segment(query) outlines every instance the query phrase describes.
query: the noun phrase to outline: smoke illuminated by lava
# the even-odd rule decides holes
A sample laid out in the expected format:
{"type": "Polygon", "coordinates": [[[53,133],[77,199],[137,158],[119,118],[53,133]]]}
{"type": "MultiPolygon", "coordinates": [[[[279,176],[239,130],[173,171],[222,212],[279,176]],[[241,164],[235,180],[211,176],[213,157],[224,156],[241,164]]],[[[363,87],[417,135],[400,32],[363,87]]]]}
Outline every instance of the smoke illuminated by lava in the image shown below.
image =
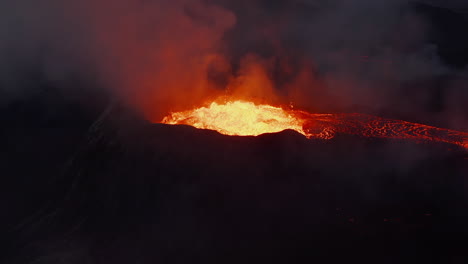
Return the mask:
{"type": "Polygon", "coordinates": [[[468,149],[468,133],[397,120],[388,119],[361,114],[311,114],[306,112],[281,108],[268,105],[259,105],[249,102],[236,100],[220,104],[214,101],[207,107],[202,107],[187,111],[171,113],[163,119],[161,123],[174,125],[179,124],[189,125],[201,129],[214,130],[226,135],[249,136],[256,136],[267,133],[274,133],[289,129],[294,130],[308,138],[331,139],[338,133],[355,135],[373,138],[408,139],[419,141],[425,141],[442,142],[457,145],[468,149]]]}

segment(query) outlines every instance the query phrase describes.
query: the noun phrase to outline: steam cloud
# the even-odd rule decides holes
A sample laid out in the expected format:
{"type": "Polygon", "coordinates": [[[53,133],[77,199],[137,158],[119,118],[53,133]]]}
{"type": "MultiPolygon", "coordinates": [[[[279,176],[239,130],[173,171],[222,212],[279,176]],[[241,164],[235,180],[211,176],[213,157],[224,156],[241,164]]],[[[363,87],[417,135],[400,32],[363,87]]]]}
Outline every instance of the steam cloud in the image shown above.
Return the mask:
{"type": "Polygon", "coordinates": [[[210,96],[231,93],[284,102],[293,102],[296,106],[317,112],[362,112],[391,115],[462,130],[468,129],[468,118],[465,103],[468,99],[466,88],[468,71],[447,65],[439,58],[438,49],[428,38],[432,26],[429,20],[415,11],[410,2],[403,0],[390,1],[378,0],[333,1],[301,0],[290,1],[168,0],[139,1],[135,0],[42,0],[7,0],[0,3],[0,30],[2,37],[0,44],[0,91],[2,104],[34,91],[34,74],[59,87],[70,87],[74,80],[79,79],[94,87],[101,87],[143,110],[148,117],[155,120],[172,110],[180,110],[199,103],[210,96]]]}

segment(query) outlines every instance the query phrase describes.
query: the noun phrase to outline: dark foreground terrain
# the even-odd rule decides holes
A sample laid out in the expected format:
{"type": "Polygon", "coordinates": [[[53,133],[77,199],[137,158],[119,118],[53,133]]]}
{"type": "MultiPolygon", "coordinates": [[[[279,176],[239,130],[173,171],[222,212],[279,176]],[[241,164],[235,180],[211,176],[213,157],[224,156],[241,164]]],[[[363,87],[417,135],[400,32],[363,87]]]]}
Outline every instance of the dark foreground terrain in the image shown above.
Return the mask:
{"type": "Polygon", "coordinates": [[[468,198],[466,194],[468,170],[467,150],[444,144],[424,144],[407,141],[373,139],[342,135],[330,140],[309,140],[292,130],[255,137],[229,137],[210,131],[184,126],[171,126],[147,123],[120,109],[112,109],[87,131],[87,137],[59,177],[32,185],[22,181],[23,190],[36,189],[38,207],[31,198],[23,204],[12,193],[6,203],[22,207],[3,220],[8,227],[6,263],[311,263],[340,263],[344,261],[355,263],[466,263],[468,255],[465,249],[468,244],[468,198]],[[7,220],[19,219],[28,204],[33,214],[23,213],[22,221],[12,223],[7,220]]]}

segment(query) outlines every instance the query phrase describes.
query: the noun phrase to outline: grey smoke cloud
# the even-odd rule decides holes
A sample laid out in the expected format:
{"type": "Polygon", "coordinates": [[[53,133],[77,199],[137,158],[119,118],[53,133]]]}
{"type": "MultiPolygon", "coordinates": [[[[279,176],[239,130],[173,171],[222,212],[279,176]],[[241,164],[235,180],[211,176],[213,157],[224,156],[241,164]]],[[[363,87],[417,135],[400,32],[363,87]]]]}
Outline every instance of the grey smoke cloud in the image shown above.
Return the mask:
{"type": "MultiPolygon", "coordinates": [[[[233,39],[244,38],[243,43],[256,52],[267,56],[293,61],[309,60],[312,73],[308,81],[302,83],[301,93],[292,100],[304,107],[310,107],[315,111],[342,111],[346,112],[363,111],[377,114],[393,112],[419,122],[435,122],[425,116],[452,116],[447,101],[441,103],[440,99],[452,96],[446,93],[449,83],[440,82],[441,79],[453,79],[459,72],[443,62],[439,55],[439,48],[430,37],[434,26],[432,21],[414,8],[415,1],[399,1],[367,0],[345,1],[275,1],[276,6],[258,1],[256,5],[249,3],[235,10],[249,10],[248,6],[262,6],[264,12],[246,12],[239,16],[238,31],[236,37],[230,38],[235,50],[241,49],[233,39]],[[442,109],[434,110],[436,104],[443,104],[442,109]],[[250,33],[250,31],[267,32],[266,34],[250,33]]],[[[441,125],[449,125],[440,117],[435,123],[441,125]]],[[[293,73],[301,73],[296,67],[293,73]]]]}
{"type": "MultiPolygon", "coordinates": [[[[152,105],[158,105],[157,112],[198,102],[211,92],[226,89],[210,77],[213,68],[222,75],[236,76],[244,72],[240,68],[246,56],[254,54],[261,60],[278,93],[299,106],[316,111],[362,111],[377,113],[389,111],[404,116],[428,115],[430,102],[434,100],[435,80],[454,74],[455,70],[442,62],[438,55],[438,47],[427,39],[432,23],[413,10],[406,0],[386,1],[382,0],[326,1],[311,0],[293,1],[165,0],[143,1],[126,0],[108,1],[40,0],[8,0],[0,2],[0,91],[4,101],[26,94],[34,85],[26,73],[35,72],[59,87],[66,87],[71,77],[91,78],[90,82],[106,88],[118,96],[149,110],[152,105]]],[[[461,92],[451,87],[442,101],[449,106],[444,108],[438,120],[443,124],[442,116],[458,115],[457,122],[467,122],[461,115],[465,106],[457,106],[461,92]]]]}

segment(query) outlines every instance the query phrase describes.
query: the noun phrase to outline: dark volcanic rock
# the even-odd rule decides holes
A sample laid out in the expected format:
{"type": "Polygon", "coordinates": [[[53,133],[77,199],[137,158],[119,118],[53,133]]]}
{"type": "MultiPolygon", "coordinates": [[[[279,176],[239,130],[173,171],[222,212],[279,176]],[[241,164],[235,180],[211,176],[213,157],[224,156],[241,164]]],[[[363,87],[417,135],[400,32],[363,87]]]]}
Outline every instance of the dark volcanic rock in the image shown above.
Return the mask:
{"type": "Polygon", "coordinates": [[[256,137],[233,137],[185,126],[172,126],[146,123],[119,109],[113,109],[92,127],[89,133],[87,143],[75,156],[67,171],[52,189],[55,198],[23,228],[19,241],[22,250],[15,249],[15,262],[60,263],[278,263],[316,262],[392,263],[446,260],[455,256],[462,261],[467,259],[464,248],[467,237],[466,223],[468,218],[465,189],[468,166],[466,152],[444,144],[420,144],[410,141],[373,139],[343,135],[327,141],[307,139],[293,130],[256,137]]]}

